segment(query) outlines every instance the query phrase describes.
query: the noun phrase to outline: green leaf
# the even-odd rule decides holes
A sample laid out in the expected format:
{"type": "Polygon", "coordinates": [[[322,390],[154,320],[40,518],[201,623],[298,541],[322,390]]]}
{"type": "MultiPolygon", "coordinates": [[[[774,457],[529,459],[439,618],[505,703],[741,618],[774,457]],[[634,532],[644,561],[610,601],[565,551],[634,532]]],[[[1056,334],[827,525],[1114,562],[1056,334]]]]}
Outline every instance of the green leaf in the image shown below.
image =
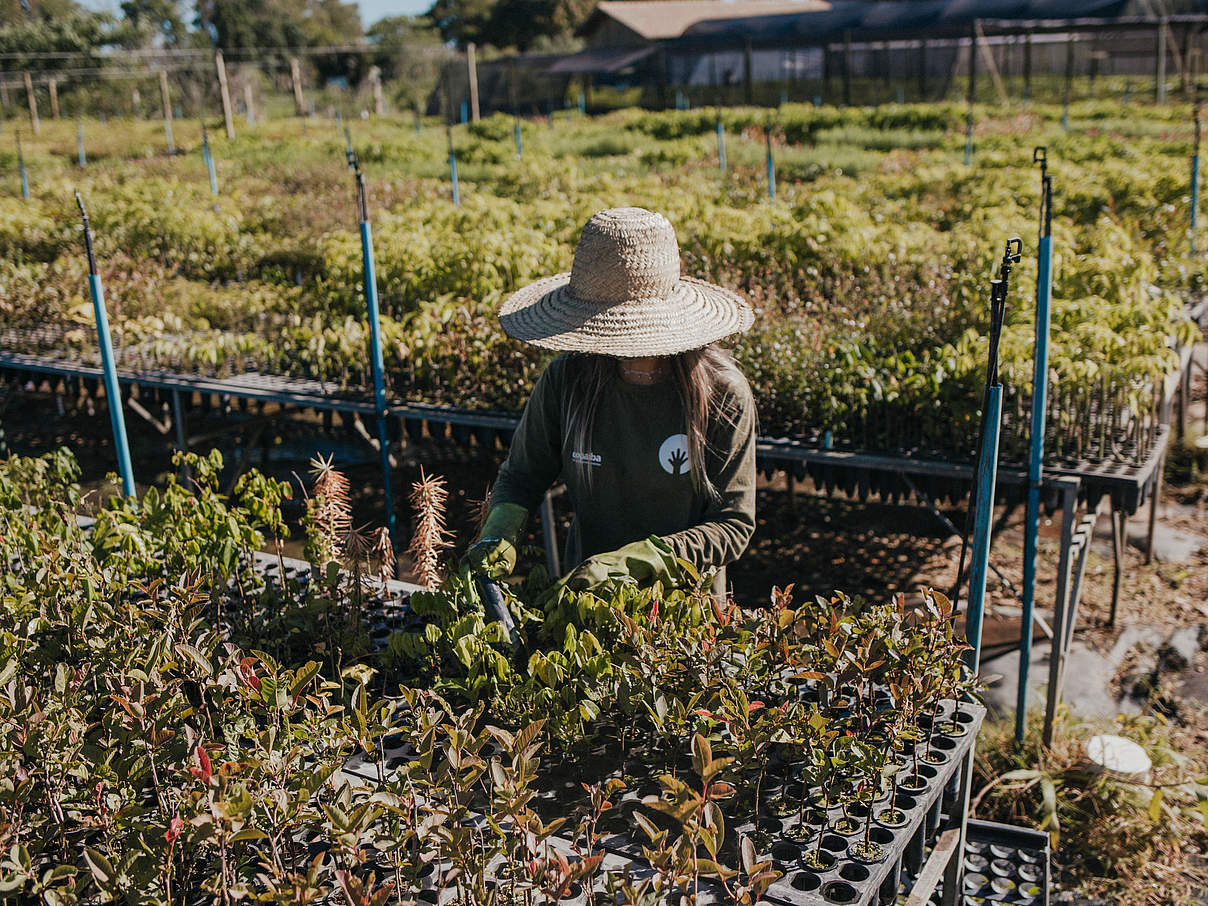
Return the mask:
{"type": "Polygon", "coordinates": [[[1149,805],[1148,814],[1152,823],[1158,823],[1161,817],[1161,808],[1164,797],[1164,790],[1158,787],[1154,792],[1149,805]]]}
{"type": "Polygon", "coordinates": [[[112,884],[118,874],[113,865],[105,856],[92,846],[85,846],[84,858],[98,884],[104,888],[112,884]]]}
{"type": "Polygon", "coordinates": [[[321,666],[319,662],[313,660],[308,662],[296,671],[293,680],[290,684],[289,691],[291,695],[296,695],[319,673],[321,666]]]}
{"type": "Polygon", "coordinates": [[[208,678],[212,677],[214,672],[213,667],[208,658],[198,649],[190,644],[183,643],[179,643],[175,646],[175,650],[178,655],[192,662],[201,673],[208,678]]]}

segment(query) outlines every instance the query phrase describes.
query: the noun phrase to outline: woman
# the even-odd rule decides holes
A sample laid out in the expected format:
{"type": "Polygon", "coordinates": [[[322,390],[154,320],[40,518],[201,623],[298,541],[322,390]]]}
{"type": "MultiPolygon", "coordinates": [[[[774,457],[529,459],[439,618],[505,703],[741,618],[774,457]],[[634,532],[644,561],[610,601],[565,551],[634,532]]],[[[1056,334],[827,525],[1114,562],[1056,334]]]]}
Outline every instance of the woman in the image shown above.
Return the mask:
{"type": "Polygon", "coordinates": [[[638,208],[617,208],[596,213],[583,228],[570,272],[541,280],[509,297],[500,311],[501,326],[512,337],[565,354],[553,360],[536,383],[496,482],[480,538],[465,555],[469,565],[501,578],[515,570],[517,545],[529,515],[559,476],[567,486],[575,514],[565,558],[574,568],[566,584],[578,591],[629,578],[644,584],[677,581],[680,557],[700,571],[716,570],[712,592],[725,594],[724,566],[742,555],[754,530],[756,417],[750,385],[715,341],[749,328],[754,318],[750,306],[732,291],[679,275],[679,249],[671,223],[662,215],[638,208]]]}

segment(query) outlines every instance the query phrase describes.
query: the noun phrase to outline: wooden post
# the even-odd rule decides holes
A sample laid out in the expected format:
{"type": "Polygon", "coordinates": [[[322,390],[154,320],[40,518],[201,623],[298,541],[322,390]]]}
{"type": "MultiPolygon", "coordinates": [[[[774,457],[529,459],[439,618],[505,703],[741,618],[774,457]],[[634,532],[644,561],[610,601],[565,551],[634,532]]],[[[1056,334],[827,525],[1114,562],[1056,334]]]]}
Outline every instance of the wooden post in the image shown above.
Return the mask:
{"type": "Polygon", "coordinates": [[[476,46],[474,42],[469,42],[466,49],[471,115],[471,119],[476,122],[480,119],[479,100],[479,91],[476,60],[476,46]]]}
{"type": "Polygon", "coordinates": [[[307,111],[304,98],[302,86],[299,61],[296,57],[290,58],[290,76],[295,105],[296,115],[300,117],[306,116],[307,111]]]}
{"type": "Polygon", "coordinates": [[[382,87],[381,72],[380,67],[374,65],[369,72],[369,79],[372,93],[375,116],[383,116],[385,113],[385,107],[382,87]]]}
{"type": "Polygon", "coordinates": [[[57,79],[52,77],[48,81],[48,85],[51,113],[53,119],[59,119],[60,115],[59,102],[57,88],[57,79]]]}
{"type": "Polygon", "coordinates": [[[1157,103],[1162,104],[1166,103],[1166,61],[1165,28],[1165,19],[1161,19],[1157,27],[1156,40],[1156,73],[1155,98],[1157,103]]]}
{"type": "Polygon", "coordinates": [[[744,46],[744,68],[745,102],[748,105],[753,104],[753,51],[751,39],[747,39],[744,46]]]}
{"type": "Polygon", "coordinates": [[[215,63],[219,83],[226,135],[228,140],[233,141],[235,137],[233,118],[233,113],[226,70],[222,51],[220,49],[215,51],[215,63]]]}
{"type": "Polygon", "coordinates": [[[252,86],[250,82],[244,82],[243,91],[243,95],[246,113],[247,123],[249,127],[255,126],[254,96],[252,86]]]}
{"type": "Polygon", "coordinates": [[[159,74],[163,119],[169,154],[175,154],[175,149],[172,125],[172,111],[167,71],[161,68],[159,74]]]}
{"type": "Polygon", "coordinates": [[[7,81],[0,77],[0,109],[6,116],[10,103],[7,81]]]}
{"type": "Polygon", "coordinates": [[[40,134],[40,123],[32,79],[30,72],[26,71],[24,74],[24,82],[26,91],[31,124],[31,131],[36,136],[40,134]]]}

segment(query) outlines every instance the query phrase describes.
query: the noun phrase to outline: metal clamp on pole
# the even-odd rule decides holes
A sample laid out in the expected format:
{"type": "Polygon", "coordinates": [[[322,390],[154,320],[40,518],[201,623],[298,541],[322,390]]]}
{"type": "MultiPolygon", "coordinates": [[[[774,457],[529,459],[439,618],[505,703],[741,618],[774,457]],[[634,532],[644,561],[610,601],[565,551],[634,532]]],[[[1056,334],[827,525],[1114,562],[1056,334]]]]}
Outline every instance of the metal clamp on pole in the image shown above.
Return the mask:
{"type": "Polygon", "coordinates": [[[1048,355],[1052,285],[1052,182],[1047,170],[1047,148],[1040,146],[1034,149],[1033,161],[1041,166],[1041,195],[1036,296],[1034,361],[1028,469],[1028,486],[1025,524],[1023,598],[1019,650],[1018,685],[1015,724],[1015,741],[1022,744],[1026,728],[1027,688],[1032,642],[1032,626],[1035,597],[1036,569],[1047,405],[1048,355]]]}
{"type": "Polygon", "coordinates": [[[384,381],[384,363],[382,350],[379,305],[371,225],[369,221],[364,178],[355,154],[349,146],[348,153],[349,164],[353,167],[357,193],[357,207],[362,249],[364,291],[366,295],[370,328],[370,354],[378,432],[378,442],[386,506],[386,524],[394,549],[399,550],[391,482],[391,467],[384,381]]]}
{"type": "Polygon", "coordinates": [[[119,385],[117,378],[101,280],[97,271],[89,219],[80,193],[76,190],[74,194],[82,218],[84,239],[89,271],[89,285],[94,311],[102,362],[104,384],[124,495],[132,498],[135,494],[135,489],[119,385]]]}

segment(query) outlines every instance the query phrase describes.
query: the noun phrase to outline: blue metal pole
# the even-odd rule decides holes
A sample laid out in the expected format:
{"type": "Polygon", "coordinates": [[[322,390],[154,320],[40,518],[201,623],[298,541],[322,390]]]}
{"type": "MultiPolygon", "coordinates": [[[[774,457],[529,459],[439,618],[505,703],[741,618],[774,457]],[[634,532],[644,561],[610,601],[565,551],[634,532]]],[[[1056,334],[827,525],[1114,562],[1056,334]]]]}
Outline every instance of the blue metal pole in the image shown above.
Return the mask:
{"type": "Polygon", "coordinates": [[[581,89],[578,93],[578,106],[580,115],[585,115],[586,111],[585,94],[581,89]]]}
{"type": "Polygon", "coordinates": [[[208,135],[202,123],[203,149],[203,157],[207,168],[212,196],[217,198],[218,194],[218,190],[215,167],[208,140],[208,135]]]}
{"type": "Polygon", "coordinates": [[[460,122],[464,124],[464,123],[468,122],[469,117],[468,114],[468,101],[462,100],[460,108],[460,122]]]}
{"type": "Polygon", "coordinates": [[[967,113],[966,120],[966,141],[964,157],[964,164],[969,167],[972,163],[973,151],[973,134],[974,122],[972,110],[967,113]]]}
{"type": "Polygon", "coordinates": [[[16,133],[16,137],[18,164],[21,190],[23,199],[28,200],[30,196],[29,186],[23,154],[20,132],[19,129],[16,133]]]}
{"type": "Polygon", "coordinates": [[[1015,734],[1016,742],[1022,742],[1025,730],[1035,591],[1036,570],[1047,400],[1048,345],[1050,326],[1052,251],[1050,235],[1040,239],[1038,258],[1038,286],[1035,322],[1035,344],[1027,504],[1025,526],[1023,593],[1015,734]]]}
{"type": "Polygon", "coordinates": [[[1025,521],[1024,566],[1015,732],[1016,743],[1022,743],[1025,736],[1035,594],[1036,570],[1047,406],[1048,358],[1052,288],[1051,179],[1047,173],[1047,151],[1042,146],[1034,149],[1034,161],[1042,165],[1041,220],[1039,230],[1032,399],[1028,469],[1028,490],[1025,521]]]}
{"type": "Polygon", "coordinates": [[[769,200],[774,201],[776,190],[775,170],[774,161],[770,139],[770,131],[765,131],[766,151],[766,162],[769,200]]]}
{"type": "Polygon", "coordinates": [[[102,283],[96,267],[89,221],[80,195],[77,190],[75,195],[83,220],[84,234],[89,266],[89,285],[97,329],[102,362],[104,384],[124,495],[132,498],[135,494],[133,476],[121,397],[115,367],[102,283]]]}
{"type": "Polygon", "coordinates": [[[380,314],[371,226],[368,220],[363,177],[358,169],[357,179],[360,213],[360,230],[363,258],[363,276],[370,325],[371,365],[378,425],[378,438],[386,506],[386,523],[392,542],[397,550],[398,541],[391,483],[389,444],[384,381],[384,364],[381,341],[380,314]]]}
{"type": "Polygon", "coordinates": [[[452,131],[450,127],[447,131],[448,142],[449,162],[451,179],[452,201],[455,207],[460,207],[460,202],[459,182],[457,171],[457,167],[456,152],[452,137],[452,131]]]}
{"type": "Polygon", "coordinates": [[[86,167],[86,156],[84,142],[84,136],[82,123],[77,123],[77,148],[78,164],[80,168],[86,167]]]}
{"type": "Polygon", "coordinates": [[[1190,251],[1193,256],[1197,253],[1197,238],[1196,234],[1199,197],[1199,156],[1197,152],[1192,158],[1191,185],[1190,237],[1190,251]]]}
{"type": "Polygon", "coordinates": [[[719,163],[721,172],[725,173],[727,169],[727,165],[725,143],[725,131],[720,117],[719,116],[716,126],[719,163]]]}
{"type": "Polygon", "coordinates": [[[516,149],[516,158],[519,159],[523,156],[523,143],[521,126],[518,117],[514,123],[514,141],[516,149]]]}
{"type": "Polygon", "coordinates": [[[982,455],[978,465],[977,499],[978,511],[976,515],[971,554],[970,590],[966,618],[966,637],[972,648],[967,654],[970,668],[975,675],[980,664],[981,634],[989,558],[998,462],[999,435],[1002,403],[1002,385],[997,383],[989,388],[982,442],[982,455]]]}
{"type": "Polygon", "coordinates": [[[1194,256],[1197,252],[1197,229],[1199,194],[1199,166],[1200,128],[1200,104],[1197,96],[1193,108],[1194,131],[1193,152],[1191,170],[1191,190],[1190,209],[1189,242],[1190,254],[1194,256]]]}

